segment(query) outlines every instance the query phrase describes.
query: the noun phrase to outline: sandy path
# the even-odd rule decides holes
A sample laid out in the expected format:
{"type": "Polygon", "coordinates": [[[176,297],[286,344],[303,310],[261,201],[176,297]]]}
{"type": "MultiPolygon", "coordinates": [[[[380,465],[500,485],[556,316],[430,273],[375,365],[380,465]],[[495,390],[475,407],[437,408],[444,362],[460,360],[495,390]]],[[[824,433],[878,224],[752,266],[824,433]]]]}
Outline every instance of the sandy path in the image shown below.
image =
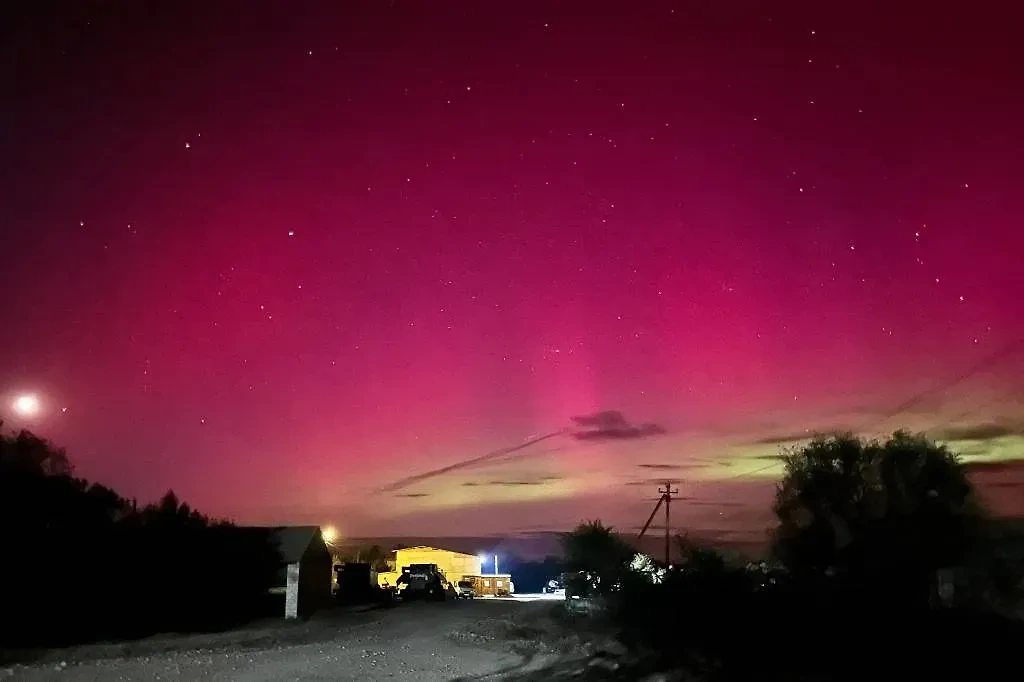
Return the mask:
{"type": "MultiPolygon", "coordinates": [[[[459,679],[500,679],[502,671],[521,669],[524,659],[496,641],[487,646],[453,640],[448,633],[490,617],[501,617],[530,604],[480,602],[408,604],[392,609],[374,611],[348,620],[343,616],[326,619],[309,632],[312,642],[275,643],[266,640],[254,648],[228,645],[224,648],[198,648],[104,659],[62,662],[57,651],[38,664],[5,669],[4,678],[29,681],[60,680],[77,682],[120,680],[236,680],[242,682],[274,682],[290,680],[380,680],[437,681],[459,679]]],[[[195,647],[196,638],[188,640],[195,647]]]]}

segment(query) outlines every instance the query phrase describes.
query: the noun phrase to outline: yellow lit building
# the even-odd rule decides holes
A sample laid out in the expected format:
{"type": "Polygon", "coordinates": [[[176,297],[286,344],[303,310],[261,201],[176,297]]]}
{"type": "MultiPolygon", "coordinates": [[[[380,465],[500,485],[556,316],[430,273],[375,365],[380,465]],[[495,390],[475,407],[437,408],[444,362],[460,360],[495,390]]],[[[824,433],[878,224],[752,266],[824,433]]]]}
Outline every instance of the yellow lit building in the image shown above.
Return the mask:
{"type": "Polygon", "coordinates": [[[478,595],[502,596],[512,593],[514,588],[509,574],[483,575],[483,564],[481,558],[475,555],[426,546],[410,547],[394,550],[394,561],[388,561],[391,570],[377,573],[378,585],[382,587],[394,587],[403,569],[415,564],[435,564],[447,582],[455,584],[463,580],[471,581],[478,595]]]}
{"type": "Polygon", "coordinates": [[[481,574],[481,560],[478,556],[425,546],[408,548],[395,550],[395,570],[400,572],[403,568],[415,564],[435,564],[449,582],[456,582],[466,576],[475,576],[481,574]]]}

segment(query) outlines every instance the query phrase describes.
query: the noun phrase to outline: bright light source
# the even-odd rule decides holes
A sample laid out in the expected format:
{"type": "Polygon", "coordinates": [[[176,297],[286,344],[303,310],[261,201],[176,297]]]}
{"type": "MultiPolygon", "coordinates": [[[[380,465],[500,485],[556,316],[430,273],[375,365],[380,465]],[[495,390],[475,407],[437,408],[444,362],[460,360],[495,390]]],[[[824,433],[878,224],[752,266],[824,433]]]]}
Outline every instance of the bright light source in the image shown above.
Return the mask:
{"type": "Polygon", "coordinates": [[[334,526],[329,525],[321,527],[321,533],[324,541],[328,544],[332,544],[338,537],[338,531],[334,526]]]}
{"type": "Polygon", "coordinates": [[[40,400],[34,395],[26,394],[17,397],[13,403],[13,409],[19,415],[25,417],[35,416],[40,411],[40,400]]]}

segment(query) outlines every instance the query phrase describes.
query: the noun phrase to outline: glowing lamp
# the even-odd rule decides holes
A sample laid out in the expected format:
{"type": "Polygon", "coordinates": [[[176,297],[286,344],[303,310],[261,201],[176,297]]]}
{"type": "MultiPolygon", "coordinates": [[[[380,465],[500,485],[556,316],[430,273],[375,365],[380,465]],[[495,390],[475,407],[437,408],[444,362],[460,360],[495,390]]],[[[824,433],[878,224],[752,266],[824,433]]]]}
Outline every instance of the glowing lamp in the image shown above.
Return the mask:
{"type": "Polygon", "coordinates": [[[321,527],[321,534],[325,543],[328,544],[332,544],[338,537],[338,531],[334,526],[329,525],[321,527]]]}

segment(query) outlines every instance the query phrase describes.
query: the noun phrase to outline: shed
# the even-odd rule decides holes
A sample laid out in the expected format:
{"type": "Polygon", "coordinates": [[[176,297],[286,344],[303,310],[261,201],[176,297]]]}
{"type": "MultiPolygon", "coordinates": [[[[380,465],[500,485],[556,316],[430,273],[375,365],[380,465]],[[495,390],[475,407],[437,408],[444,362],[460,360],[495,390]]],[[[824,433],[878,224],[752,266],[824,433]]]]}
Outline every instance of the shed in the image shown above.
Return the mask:
{"type": "Polygon", "coordinates": [[[283,593],[285,597],[284,616],[290,619],[309,615],[319,608],[331,603],[332,570],[333,559],[318,526],[265,527],[258,530],[268,535],[268,543],[276,549],[279,555],[279,564],[276,582],[272,592],[283,593]]]}

